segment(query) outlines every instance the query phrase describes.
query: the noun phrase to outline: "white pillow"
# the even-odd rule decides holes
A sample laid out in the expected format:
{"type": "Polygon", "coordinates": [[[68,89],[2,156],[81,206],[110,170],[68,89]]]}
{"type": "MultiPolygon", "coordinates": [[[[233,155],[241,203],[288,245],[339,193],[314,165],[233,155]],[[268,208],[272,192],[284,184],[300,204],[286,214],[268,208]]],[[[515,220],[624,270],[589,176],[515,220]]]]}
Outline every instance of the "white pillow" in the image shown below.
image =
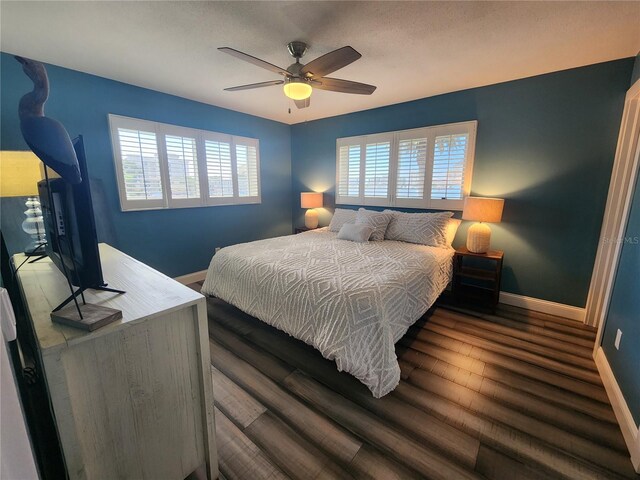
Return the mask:
{"type": "Polygon", "coordinates": [[[342,239],[360,243],[367,242],[371,235],[374,230],[374,228],[369,225],[363,224],[359,224],[345,223],[341,228],[337,236],[338,239],[342,239]]]}
{"type": "Polygon", "coordinates": [[[385,239],[438,247],[447,247],[447,225],[449,220],[452,216],[454,212],[422,213],[407,213],[388,210],[383,211],[393,216],[390,222],[385,235],[385,239]]]}
{"type": "Polygon", "coordinates": [[[446,242],[448,246],[452,246],[456,234],[462,219],[450,218],[447,223],[446,230],[446,242]]]}
{"type": "Polygon", "coordinates": [[[360,208],[357,213],[356,219],[355,223],[369,225],[374,228],[373,232],[371,235],[370,240],[375,241],[381,241],[385,239],[385,233],[392,217],[389,213],[373,211],[360,208]]]}
{"type": "Polygon", "coordinates": [[[335,210],[329,226],[329,230],[333,232],[339,232],[342,227],[345,223],[355,223],[357,213],[355,210],[336,208],[335,210]]]}

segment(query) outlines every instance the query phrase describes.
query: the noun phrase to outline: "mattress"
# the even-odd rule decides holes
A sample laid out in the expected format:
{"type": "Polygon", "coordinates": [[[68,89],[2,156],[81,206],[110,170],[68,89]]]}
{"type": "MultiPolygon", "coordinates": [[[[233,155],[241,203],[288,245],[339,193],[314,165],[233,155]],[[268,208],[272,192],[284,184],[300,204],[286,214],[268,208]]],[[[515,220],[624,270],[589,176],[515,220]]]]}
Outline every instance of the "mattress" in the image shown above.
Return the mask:
{"type": "Polygon", "coordinates": [[[352,374],[370,389],[374,397],[379,398],[393,390],[399,384],[400,372],[394,345],[430,307],[451,279],[453,250],[392,241],[358,243],[339,239],[325,228],[299,234],[235,245],[222,249],[212,258],[202,290],[204,294],[215,296],[237,307],[248,314],[313,346],[326,358],[335,361],[338,369],[352,374]]]}

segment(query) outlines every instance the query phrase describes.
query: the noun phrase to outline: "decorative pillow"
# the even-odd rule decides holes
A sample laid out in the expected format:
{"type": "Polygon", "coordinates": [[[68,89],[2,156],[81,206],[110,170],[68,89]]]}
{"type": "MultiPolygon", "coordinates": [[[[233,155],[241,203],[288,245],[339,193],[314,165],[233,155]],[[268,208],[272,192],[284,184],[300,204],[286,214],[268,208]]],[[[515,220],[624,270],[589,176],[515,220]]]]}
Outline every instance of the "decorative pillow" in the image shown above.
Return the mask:
{"type": "Polygon", "coordinates": [[[375,229],[369,225],[361,224],[345,223],[341,228],[337,236],[338,239],[342,239],[360,243],[367,242],[375,229]]]}
{"type": "Polygon", "coordinates": [[[392,216],[388,213],[373,211],[360,208],[357,213],[355,224],[364,224],[372,226],[374,230],[371,236],[370,240],[375,241],[380,241],[384,240],[386,231],[392,216]]]}
{"type": "Polygon", "coordinates": [[[447,247],[447,225],[449,220],[452,216],[454,212],[422,213],[407,213],[388,210],[384,210],[385,213],[393,215],[385,235],[385,239],[438,247],[447,247]]]}
{"type": "Polygon", "coordinates": [[[342,226],[346,223],[355,223],[357,213],[355,210],[336,208],[335,210],[329,226],[329,230],[333,232],[339,232],[342,226]]]}

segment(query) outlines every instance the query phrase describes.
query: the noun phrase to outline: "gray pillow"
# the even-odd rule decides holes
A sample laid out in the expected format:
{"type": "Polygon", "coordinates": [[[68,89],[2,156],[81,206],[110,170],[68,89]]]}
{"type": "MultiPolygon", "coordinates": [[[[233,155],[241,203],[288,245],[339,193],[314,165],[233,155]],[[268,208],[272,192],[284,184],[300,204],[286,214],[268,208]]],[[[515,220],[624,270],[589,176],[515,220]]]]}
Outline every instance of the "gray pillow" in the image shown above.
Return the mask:
{"type": "Polygon", "coordinates": [[[341,228],[337,236],[338,239],[342,239],[360,243],[368,241],[371,235],[375,228],[365,224],[361,224],[345,223],[341,228]]]}
{"type": "Polygon", "coordinates": [[[390,222],[385,235],[385,239],[439,247],[448,247],[446,234],[448,221],[453,216],[453,212],[423,213],[408,213],[387,210],[383,211],[393,216],[390,222]]]}
{"type": "Polygon", "coordinates": [[[355,210],[336,208],[335,210],[329,226],[329,230],[333,232],[339,232],[342,226],[346,223],[355,223],[356,216],[357,212],[355,210]]]}
{"type": "Polygon", "coordinates": [[[364,224],[369,225],[375,229],[371,235],[370,241],[380,241],[384,240],[386,231],[392,216],[388,213],[373,211],[360,208],[357,213],[355,224],[364,224]]]}

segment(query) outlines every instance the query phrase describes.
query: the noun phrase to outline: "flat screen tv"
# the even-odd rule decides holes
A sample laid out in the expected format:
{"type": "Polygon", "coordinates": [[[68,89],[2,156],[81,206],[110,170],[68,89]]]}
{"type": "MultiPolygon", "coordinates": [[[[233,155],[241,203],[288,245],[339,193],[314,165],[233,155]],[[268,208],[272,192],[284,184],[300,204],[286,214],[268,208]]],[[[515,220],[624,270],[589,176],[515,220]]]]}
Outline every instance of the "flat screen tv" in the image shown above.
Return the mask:
{"type": "Polygon", "coordinates": [[[71,184],[60,178],[49,178],[38,183],[39,192],[47,241],[45,252],[75,287],[79,287],[78,294],[89,288],[102,289],[106,286],[103,277],[97,240],[95,221],[83,139],[80,135],[73,142],[79,164],[82,180],[79,184],[71,184]]]}

